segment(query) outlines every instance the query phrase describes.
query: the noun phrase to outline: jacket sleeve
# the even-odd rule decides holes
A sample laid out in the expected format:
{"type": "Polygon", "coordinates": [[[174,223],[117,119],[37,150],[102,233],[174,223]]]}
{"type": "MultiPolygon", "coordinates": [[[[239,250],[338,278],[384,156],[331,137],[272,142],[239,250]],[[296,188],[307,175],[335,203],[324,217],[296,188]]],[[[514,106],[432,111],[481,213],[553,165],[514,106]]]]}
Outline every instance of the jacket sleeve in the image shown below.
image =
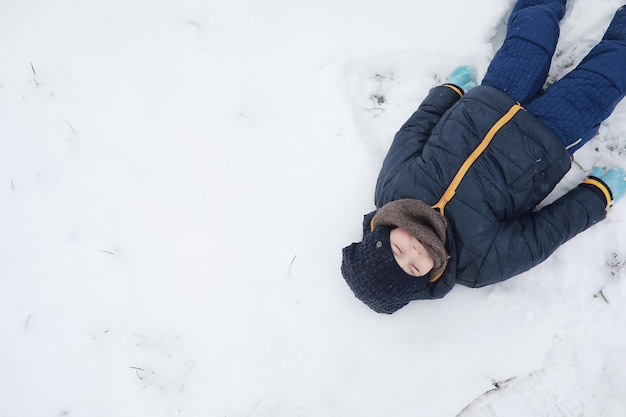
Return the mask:
{"type": "Polygon", "coordinates": [[[428,95],[415,112],[404,124],[396,134],[389,150],[384,160],[378,179],[377,190],[384,186],[398,171],[403,163],[417,155],[421,154],[422,150],[430,135],[432,130],[444,113],[460,99],[462,91],[451,85],[443,85],[431,89],[428,95]]]}
{"type": "Polygon", "coordinates": [[[552,254],[557,248],[576,235],[602,220],[606,217],[606,200],[596,188],[590,185],[581,184],[551,204],[546,206],[539,210],[505,222],[500,228],[488,259],[483,270],[492,269],[490,274],[482,274],[477,283],[477,287],[501,281],[524,272],[542,262],[552,254]],[[498,268],[488,268],[489,263],[493,266],[497,264],[498,268]]]}

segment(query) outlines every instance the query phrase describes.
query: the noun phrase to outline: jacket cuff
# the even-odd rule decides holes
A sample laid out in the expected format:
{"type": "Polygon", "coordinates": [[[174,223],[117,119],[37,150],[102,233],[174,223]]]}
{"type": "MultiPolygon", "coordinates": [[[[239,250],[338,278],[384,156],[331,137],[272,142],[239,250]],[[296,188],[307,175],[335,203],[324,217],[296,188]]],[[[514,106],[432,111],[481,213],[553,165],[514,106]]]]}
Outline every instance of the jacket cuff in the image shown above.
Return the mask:
{"type": "Polygon", "coordinates": [[[454,84],[448,83],[446,83],[442,85],[453,90],[458,93],[461,97],[465,94],[464,90],[460,87],[454,84]]]}
{"type": "Polygon", "coordinates": [[[586,185],[606,202],[606,210],[612,206],[613,200],[613,196],[611,191],[607,184],[601,179],[597,177],[593,176],[589,176],[583,180],[583,185],[586,185]]]}

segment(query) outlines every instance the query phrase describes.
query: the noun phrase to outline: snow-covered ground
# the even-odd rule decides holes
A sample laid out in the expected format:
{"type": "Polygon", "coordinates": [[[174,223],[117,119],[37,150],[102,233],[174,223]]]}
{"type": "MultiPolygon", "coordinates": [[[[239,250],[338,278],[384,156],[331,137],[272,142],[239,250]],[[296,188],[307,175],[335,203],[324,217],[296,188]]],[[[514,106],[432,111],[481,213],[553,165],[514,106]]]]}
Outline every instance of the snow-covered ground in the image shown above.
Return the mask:
{"type": "MultiPolygon", "coordinates": [[[[436,2],[299,0],[289,1],[111,0],[107,2],[23,0],[0,5],[0,268],[0,417],[64,416],[357,417],[603,416],[622,417],[626,408],[626,235],[626,202],[612,208],[607,219],[562,247],[543,265],[501,284],[477,290],[458,287],[442,300],[412,303],[393,315],[377,315],[354,298],[340,275],[341,247],[360,239],[361,215],[373,209],[373,187],[391,137],[428,91],[460,63],[474,65],[481,77],[500,42],[512,0],[440,0],[436,2]]],[[[551,76],[560,77],[600,39],[619,0],[570,0],[551,76]]],[[[577,162],[554,195],[575,186],[594,164],[626,166],[626,103],[621,104],[595,140],[577,154],[577,162]]]]}

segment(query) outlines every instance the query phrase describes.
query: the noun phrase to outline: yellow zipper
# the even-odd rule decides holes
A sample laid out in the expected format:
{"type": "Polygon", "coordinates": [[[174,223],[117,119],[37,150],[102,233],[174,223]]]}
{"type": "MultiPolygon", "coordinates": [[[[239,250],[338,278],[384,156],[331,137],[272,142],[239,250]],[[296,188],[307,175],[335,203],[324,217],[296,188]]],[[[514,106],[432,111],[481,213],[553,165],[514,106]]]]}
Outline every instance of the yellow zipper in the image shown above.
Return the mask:
{"type": "Polygon", "coordinates": [[[500,129],[513,118],[518,111],[524,108],[518,103],[516,103],[494,124],[484,137],[481,142],[465,161],[459,169],[440,200],[434,205],[432,207],[438,210],[443,217],[445,207],[449,201],[451,201],[455,194],[458,187],[471,166],[486,149],[500,129]]]}

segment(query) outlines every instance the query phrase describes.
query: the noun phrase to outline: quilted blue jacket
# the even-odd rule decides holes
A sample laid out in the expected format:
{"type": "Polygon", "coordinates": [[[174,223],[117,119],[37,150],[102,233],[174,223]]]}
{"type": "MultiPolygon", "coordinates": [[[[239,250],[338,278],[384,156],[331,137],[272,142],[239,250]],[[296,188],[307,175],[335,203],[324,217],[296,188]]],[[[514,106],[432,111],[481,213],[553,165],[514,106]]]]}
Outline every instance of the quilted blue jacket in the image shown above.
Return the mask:
{"type": "MultiPolygon", "coordinates": [[[[471,287],[478,287],[499,282],[526,271],[544,260],[569,239],[606,217],[607,200],[594,185],[581,184],[552,203],[537,210],[537,206],[554,188],[571,167],[571,157],[555,134],[506,94],[489,86],[478,86],[464,95],[453,86],[446,85],[433,88],[417,110],[401,128],[396,135],[381,168],[375,191],[375,204],[378,209],[389,202],[403,198],[418,199],[437,208],[448,221],[447,237],[448,265],[443,275],[424,290],[419,298],[441,298],[457,283],[471,287]]],[[[364,230],[367,234],[372,212],[364,217],[364,230]]]]}

